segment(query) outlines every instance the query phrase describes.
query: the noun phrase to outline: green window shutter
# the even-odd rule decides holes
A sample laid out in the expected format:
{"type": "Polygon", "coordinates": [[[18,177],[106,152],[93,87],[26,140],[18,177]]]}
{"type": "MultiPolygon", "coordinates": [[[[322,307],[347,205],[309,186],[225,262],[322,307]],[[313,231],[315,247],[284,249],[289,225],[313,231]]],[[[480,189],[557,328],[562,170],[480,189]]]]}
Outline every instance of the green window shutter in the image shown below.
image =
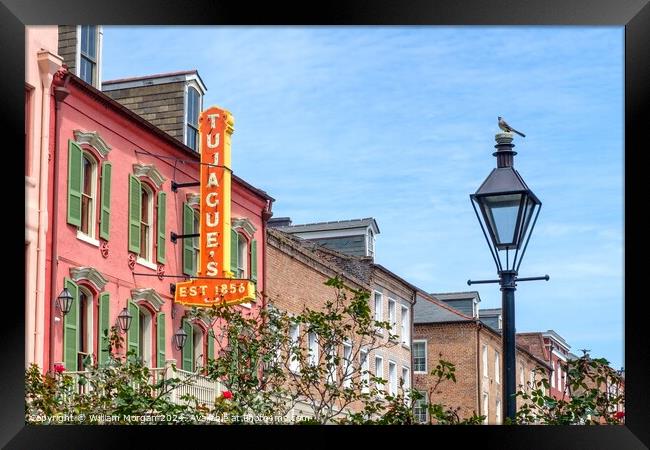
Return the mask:
{"type": "Polygon", "coordinates": [[[162,264],[165,264],[166,250],[165,246],[166,242],[165,238],[166,230],[166,192],[159,192],[158,197],[157,234],[157,261],[162,264]]]}
{"type": "Polygon", "coordinates": [[[230,271],[233,272],[235,278],[238,278],[238,233],[231,229],[231,244],[230,267],[230,271]]]}
{"type": "Polygon", "coordinates": [[[251,242],[251,275],[250,277],[252,281],[256,282],[257,280],[257,241],[253,239],[251,242]]]}
{"type": "Polygon", "coordinates": [[[214,342],[215,338],[214,336],[214,332],[211,328],[207,334],[208,346],[207,344],[208,349],[208,353],[207,354],[209,359],[214,359],[214,342]]]}
{"type": "Polygon", "coordinates": [[[112,166],[110,162],[104,162],[102,166],[101,187],[101,204],[100,227],[100,237],[108,241],[109,240],[110,222],[110,208],[111,186],[111,182],[112,166]]]}
{"type": "Polygon", "coordinates": [[[184,320],[183,323],[183,328],[187,334],[187,339],[184,346],[182,350],[182,369],[186,371],[194,371],[194,355],[193,332],[193,328],[188,321],[184,320]]]}
{"type": "Polygon", "coordinates": [[[83,169],[83,155],[81,147],[71,140],[69,140],[68,159],[68,198],[67,221],[70,224],[81,228],[82,191],[83,187],[82,171],[83,169]]]}
{"type": "Polygon", "coordinates": [[[64,285],[69,291],[73,298],[72,304],[69,313],[64,316],[64,341],[63,345],[64,351],[64,366],[67,371],[78,371],[78,341],[79,299],[79,291],[76,283],[69,279],[65,278],[64,285]]]}
{"type": "MultiPolygon", "coordinates": [[[[196,271],[195,262],[196,258],[192,238],[182,239],[183,245],[183,273],[191,276],[196,275],[196,271]]],[[[187,203],[183,203],[183,234],[191,234],[195,233],[194,228],[194,211],[187,203]]]]}
{"type": "Polygon", "coordinates": [[[110,317],[109,313],[110,303],[110,294],[106,292],[99,294],[99,312],[98,335],[98,361],[99,365],[103,365],[109,361],[108,345],[109,341],[108,335],[110,327],[110,317]]]}
{"type": "Polygon", "coordinates": [[[166,343],[165,330],[165,313],[158,313],[157,316],[157,367],[165,367],[165,347],[166,343]]]}
{"type": "Polygon", "coordinates": [[[128,331],[128,337],[127,339],[128,343],[127,347],[127,351],[135,350],[135,354],[138,358],[140,356],[139,339],[139,327],[140,323],[139,316],[139,309],[137,305],[130,300],[128,300],[128,310],[132,316],[132,319],[130,327],[128,331]]]}
{"type": "Polygon", "coordinates": [[[128,250],[139,254],[140,252],[141,201],[141,181],[132,175],[129,175],[129,221],[128,244],[128,250]]]}

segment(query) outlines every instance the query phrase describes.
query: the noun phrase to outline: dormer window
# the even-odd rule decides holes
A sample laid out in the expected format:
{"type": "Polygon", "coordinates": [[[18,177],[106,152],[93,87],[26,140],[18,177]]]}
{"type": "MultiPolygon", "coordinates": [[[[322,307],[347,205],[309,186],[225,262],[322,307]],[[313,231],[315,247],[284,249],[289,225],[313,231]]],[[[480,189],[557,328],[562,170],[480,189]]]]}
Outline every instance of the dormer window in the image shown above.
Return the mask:
{"type": "Polygon", "coordinates": [[[98,79],[97,73],[98,55],[98,30],[96,25],[82,25],[80,28],[80,49],[79,72],[79,77],[88,83],[96,86],[98,79]]]}
{"type": "Polygon", "coordinates": [[[374,256],[374,235],[371,229],[368,230],[367,239],[367,251],[368,256],[374,256]]]}
{"type": "Polygon", "coordinates": [[[186,145],[196,151],[199,151],[198,144],[199,146],[198,137],[198,121],[201,105],[201,96],[198,90],[188,85],[187,92],[186,126],[186,145]]]}
{"type": "Polygon", "coordinates": [[[502,328],[502,317],[500,314],[498,317],[498,329],[501,330],[502,328]]]}

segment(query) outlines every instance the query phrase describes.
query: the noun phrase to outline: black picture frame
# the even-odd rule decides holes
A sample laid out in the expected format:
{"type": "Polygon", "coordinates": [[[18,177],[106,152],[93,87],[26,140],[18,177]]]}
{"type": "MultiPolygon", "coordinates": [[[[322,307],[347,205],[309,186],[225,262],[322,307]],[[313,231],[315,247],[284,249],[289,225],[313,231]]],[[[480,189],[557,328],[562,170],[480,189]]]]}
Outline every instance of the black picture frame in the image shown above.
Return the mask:
{"type": "MultiPolygon", "coordinates": [[[[616,25],[625,26],[625,199],[626,205],[638,205],[633,200],[639,195],[642,165],[639,160],[645,149],[641,145],[648,142],[648,124],[650,64],[650,7],[647,0],[547,0],[527,1],[505,0],[459,0],[355,1],[316,4],[306,1],[293,6],[268,1],[255,7],[246,2],[214,0],[180,1],[113,1],[63,0],[48,3],[31,0],[2,0],[0,7],[0,46],[3,57],[2,104],[3,131],[9,142],[4,144],[5,209],[20,212],[24,205],[14,193],[21,173],[9,162],[25,160],[14,149],[23,147],[24,67],[24,25],[97,23],[107,25],[172,24],[183,25],[304,25],[616,25]]],[[[650,446],[648,371],[649,341],[644,333],[645,317],[640,311],[645,299],[638,286],[643,260],[635,258],[643,242],[633,208],[629,208],[625,217],[626,252],[625,319],[626,419],[625,426],[581,427],[508,427],[504,426],[460,427],[312,427],[193,427],[189,430],[174,427],[56,426],[25,426],[24,418],[24,290],[20,289],[25,254],[11,231],[4,231],[5,278],[0,331],[3,358],[0,385],[0,446],[17,449],[58,448],[138,448],[137,439],[146,439],[148,446],[181,438],[182,446],[226,445],[251,446],[253,441],[272,446],[311,446],[317,434],[323,434],[326,445],[339,445],[361,437],[364,446],[380,444],[393,437],[398,437],[396,445],[403,447],[477,444],[489,448],[583,448],[587,449],[646,448],[650,446]]]]}

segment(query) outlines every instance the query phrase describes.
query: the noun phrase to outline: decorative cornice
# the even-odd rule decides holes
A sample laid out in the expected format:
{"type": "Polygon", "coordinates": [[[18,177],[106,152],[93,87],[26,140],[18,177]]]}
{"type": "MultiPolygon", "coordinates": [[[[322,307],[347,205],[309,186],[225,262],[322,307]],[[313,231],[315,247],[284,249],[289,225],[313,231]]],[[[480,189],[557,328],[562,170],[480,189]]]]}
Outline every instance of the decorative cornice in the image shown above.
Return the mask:
{"type": "Polygon", "coordinates": [[[199,206],[200,199],[200,195],[197,193],[187,193],[186,196],[186,201],[188,205],[192,207],[197,206],[199,206]]]}
{"type": "Polygon", "coordinates": [[[166,179],[164,178],[153,164],[141,164],[137,163],[133,165],[133,172],[136,177],[147,177],[153,181],[160,190],[163,184],[166,179]]]}
{"type": "Polygon", "coordinates": [[[131,294],[132,300],[137,304],[145,301],[151,305],[158,313],[164,303],[164,299],[160,297],[158,293],[152,288],[142,288],[140,289],[132,289],[131,294]]]}
{"type": "Polygon", "coordinates": [[[102,291],[108,281],[104,278],[102,274],[94,268],[90,267],[70,267],[70,273],[71,277],[74,282],[87,281],[93,285],[98,291],[102,291]]]}
{"type": "Polygon", "coordinates": [[[74,130],[74,134],[76,142],[80,144],[86,144],[91,146],[97,150],[104,158],[107,156],[111,149],[99,135],[96,131],[92,131],[74,130]]]}
{"type": "Polygon", "coordinates": [[[254,236],[256,229],[250,221],[249,219],[245,218],[232,218],[231,221],[231,226],[233,229],[238,228],[240,229],[251,238],[254,236]]]}

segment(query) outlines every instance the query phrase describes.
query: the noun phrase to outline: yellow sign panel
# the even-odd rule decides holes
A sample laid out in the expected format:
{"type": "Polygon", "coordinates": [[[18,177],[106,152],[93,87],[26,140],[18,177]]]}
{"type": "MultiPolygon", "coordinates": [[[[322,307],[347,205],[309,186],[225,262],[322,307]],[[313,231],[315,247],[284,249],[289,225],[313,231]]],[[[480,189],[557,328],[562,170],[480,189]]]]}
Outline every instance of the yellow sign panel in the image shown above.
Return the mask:
{"type": "Polygon", "coordinates": [[[255,284],[248,279],[234,279],[230,264],[230,252],[238,249],[230,249],[231,217],[231,138],[234,120],[228,111],[213,106],[199,114],[199,147],[201,164],[200,173],[200,224],[199,239],[200,259],[197,270],[197,278],[186,282],[176,283],[175,302],[189,306],[205,306],[243,303],[255,299],[255,284]]]}

